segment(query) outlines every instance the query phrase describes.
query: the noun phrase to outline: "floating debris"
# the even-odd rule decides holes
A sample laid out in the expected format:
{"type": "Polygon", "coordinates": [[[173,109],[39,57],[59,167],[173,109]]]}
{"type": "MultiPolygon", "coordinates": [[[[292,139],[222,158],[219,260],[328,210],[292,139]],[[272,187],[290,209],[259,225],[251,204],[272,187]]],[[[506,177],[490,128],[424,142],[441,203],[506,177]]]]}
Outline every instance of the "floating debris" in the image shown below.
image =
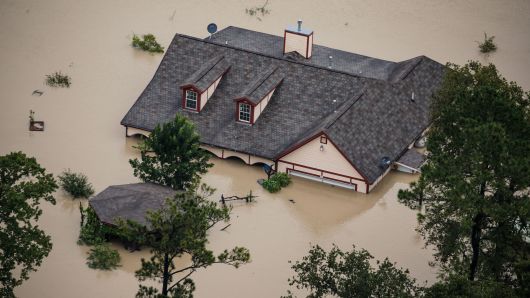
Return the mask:
{"type": "Polygon", "coordinates": [[[32,94],[32,95],[41,96],[42,96],[44,92],[40,90],[37,89],[33,91],[32,94]]]}
{"type": "Polygon", "coordinates": [[[257,196],[252,195],[252,191],[250,191],[248,195],[243,197],[236,196],[224,197],[223,193],[222,195],[221,193],[221,198],[220,202],[225,206],[227,201],[244,200],[248,203],[253,202],[253,199],[257,197],[257,196]]]}

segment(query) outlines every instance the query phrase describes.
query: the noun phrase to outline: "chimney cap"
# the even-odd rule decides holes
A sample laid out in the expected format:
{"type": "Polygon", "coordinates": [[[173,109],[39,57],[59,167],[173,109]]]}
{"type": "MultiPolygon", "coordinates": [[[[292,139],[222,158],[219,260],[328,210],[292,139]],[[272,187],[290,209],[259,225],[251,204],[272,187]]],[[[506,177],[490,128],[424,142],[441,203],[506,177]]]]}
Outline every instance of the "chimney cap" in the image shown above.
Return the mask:
{"type": "Polygon", "coordinates": [[[313,32],[313,30],[306,28],[302,28],[302,21],[300,18],[297,22],[297,25],[293,26],[288,26],[286,30],[285,28],[285,31],[303,35],[308,36],[312,34],[313,32]]]}

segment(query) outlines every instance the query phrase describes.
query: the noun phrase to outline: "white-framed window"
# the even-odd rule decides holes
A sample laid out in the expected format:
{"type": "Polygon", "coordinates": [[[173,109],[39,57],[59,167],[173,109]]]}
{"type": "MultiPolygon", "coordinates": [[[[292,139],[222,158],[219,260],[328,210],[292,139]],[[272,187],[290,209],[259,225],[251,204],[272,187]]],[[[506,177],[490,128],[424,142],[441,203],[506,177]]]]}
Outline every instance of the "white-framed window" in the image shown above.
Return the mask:
{"type": "Polygon", "coordinates": [[[185,108],[190,109],[196,110],[197,108],[197,92],[196,92],[192,90],[186,90],[186,97],[185,104],[185,108]]]}
{"type": "Polygon", "coordinates": [[[239,119],[240,121],[250,123],[251,115],[251,106],[248,104],[244,103],[240,103],[239,106],[239,119]]]}

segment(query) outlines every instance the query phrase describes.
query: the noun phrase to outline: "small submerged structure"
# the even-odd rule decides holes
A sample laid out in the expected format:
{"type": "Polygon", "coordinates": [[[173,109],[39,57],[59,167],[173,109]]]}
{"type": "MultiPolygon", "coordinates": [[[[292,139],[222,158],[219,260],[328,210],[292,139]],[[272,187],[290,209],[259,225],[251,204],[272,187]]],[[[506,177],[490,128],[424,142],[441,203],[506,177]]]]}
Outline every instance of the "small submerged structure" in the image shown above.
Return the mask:
{"type": "Polygon", "coordinates": [[[167,198],[174,197],[177,192],[171,188],[152,183],[137,183],[133,184],[127,184],[110,186],[89,200],[89,205],[95,212],[101,222],[108,225],[115,225],[118,219],[129,220],[145,225],[146,223],[146,216],[148,211],[156,211],[163,207],[167,198]]]}
{"type": "Polygon", "coordinates": [[[44,131],[44,121],[30,121],[29,130],[32,131],[44,131]]]}

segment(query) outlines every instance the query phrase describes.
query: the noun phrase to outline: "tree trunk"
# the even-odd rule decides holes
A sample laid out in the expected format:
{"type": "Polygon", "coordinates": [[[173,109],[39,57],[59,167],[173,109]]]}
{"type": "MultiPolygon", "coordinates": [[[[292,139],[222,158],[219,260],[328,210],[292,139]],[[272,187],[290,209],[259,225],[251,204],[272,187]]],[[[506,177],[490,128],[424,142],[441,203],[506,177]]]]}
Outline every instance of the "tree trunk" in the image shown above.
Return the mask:
{"type": "Polygon", "coordinates": [[[168,291],[169,271],[169,258],[167,253],[165,254],[164,255],[164,263],[163,282],[162,295],[165,297],[167,297],[168,291]]]}
{"type": "Polygon", "coordinates": [[[469,280],[472,281],[475,279],[475,275],[477,270],[479,255],[480,250],[480,246],[482,227],[483,213],[478,213],[473,220],[473,225],[471,235],[472,256],[472,260],[470,265],[469,280]]]}

